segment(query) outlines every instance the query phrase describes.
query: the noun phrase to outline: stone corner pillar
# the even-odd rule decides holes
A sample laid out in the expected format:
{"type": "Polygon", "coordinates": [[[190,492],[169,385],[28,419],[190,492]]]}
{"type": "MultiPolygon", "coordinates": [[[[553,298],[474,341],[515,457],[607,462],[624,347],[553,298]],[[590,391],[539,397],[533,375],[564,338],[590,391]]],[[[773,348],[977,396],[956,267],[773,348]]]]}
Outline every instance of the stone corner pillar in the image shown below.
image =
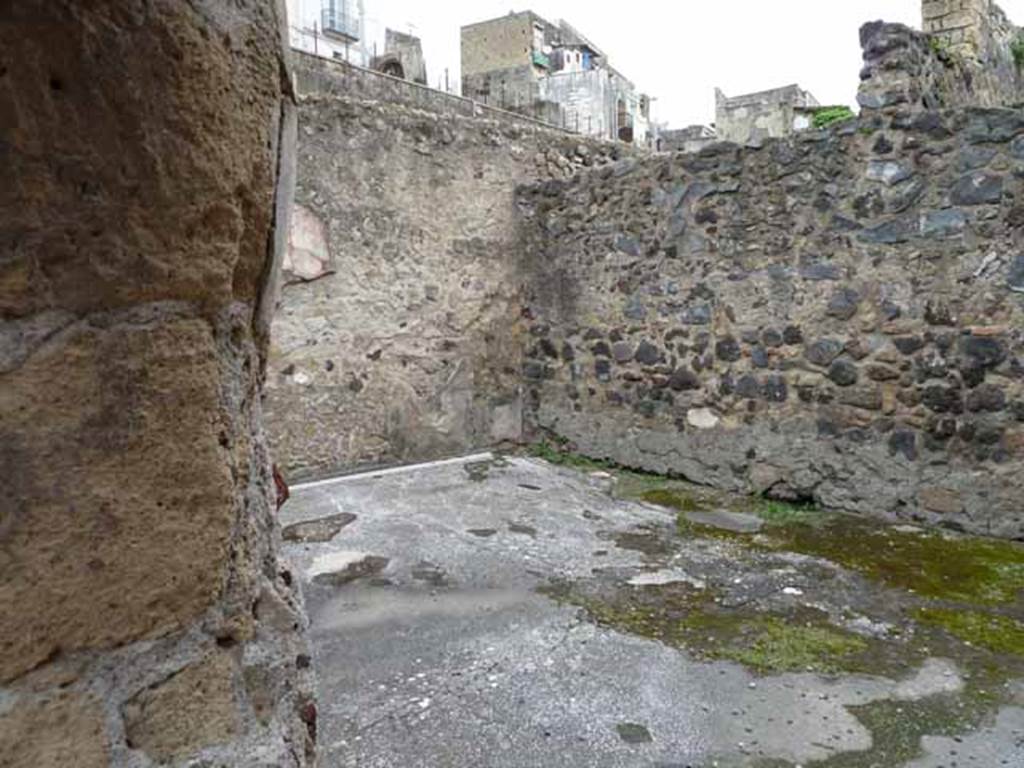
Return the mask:
{"type": "Polygon", "coordinates": [[[0,623],[0,763],[7,768],[81,768],[206,760],[203,764],[241,766],[312,766],[316,724],[301,598],[277,556],[273,482],[261,423],[260,396],[269,322],[291,193],[295,119],[287,73],[283,5],[275,0],[96,0],[28,0],[0,4],[0,211],[0,623]]]}

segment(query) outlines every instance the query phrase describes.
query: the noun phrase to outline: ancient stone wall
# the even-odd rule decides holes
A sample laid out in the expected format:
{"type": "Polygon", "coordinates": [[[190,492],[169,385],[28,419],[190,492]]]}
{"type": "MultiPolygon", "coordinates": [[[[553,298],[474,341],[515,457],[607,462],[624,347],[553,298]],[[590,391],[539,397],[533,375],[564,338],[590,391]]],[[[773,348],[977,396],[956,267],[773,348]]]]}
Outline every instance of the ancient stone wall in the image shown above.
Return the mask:
{"type": "Polygon", "coordinates": [[[1018,38],[1020,30],[1012,24],[1003,10],[992,0],[922,0],[922,28],[924,32],[936,39],[941,47],[980,65],[996,69],[1004,65],[1013,64],[1010,47],[1018,38]]]}
{"type": "Polygon", "coordinates": [[[902,25],[874,22],[863,26],[861,36],[865,63],[858,100],[865,110],[903,110],[948,108],[963,106],[1012,106],[1024,102],[1024,79],[1014,53],[1014,46],[1022,44],[1021,30],[1011,23],[999,6],[989,0],[923,0],[923,33],[902,25]]]}
{"type": "Polygon", "coordinates": [[[260,417],[259,391],[289,188],[287,167],[295,128],[283,58],[281,9],[264,0],[105,2],[19,2],[0,5],[0,154],[5,172],[0,199],[0,495],[0,764],[7,768],[91,768],[172,764],[232,766],[297,766],[310,764],[315,724],[302,633],[302,610],[290,578],[276,561],[273,487],[260,417]]]}
{"type": "Polygon", "coordinates": [[[853,121],[831,133],[813,131],[750,150],[722,143],[696,154],[635,160],[524,190],[524,315],[531,320],[526,364],[528,417],[536,435],[566,441],[582,453],[719,487],[791,499],[812,499],[826,506],[898,519],[928,521],[1000,536],[1024,537],[1020,476],[1024,459],[1024,181],[1024,117],[1014,110],[977,110],[853,121]]]}
{"type": "Polygon", "coordinates": [[[933,109],[967,103],[973,98],[970,77],[962,60],[936,47],[929,36],[904,25],[881,22],[873,22],[862,27],[860,34],[864,55],[864,68],[861,73],[861,84],[858,94],[858,102],[864,111],[933,109]]]}
{"type": "Polygon", "coordinates": [[[604,162],[621,149],[541,128],[524,121],[492,120],[417,109],[403,104],[331,96],[302,97],[296,212],[280,307],[274,323],[266,410],[275,459],[296,479],[364,466],[441,457],[519,439],[521,433],[519,284],[514,193],[516,183],[569,175],[578,168],[604,162]]]}

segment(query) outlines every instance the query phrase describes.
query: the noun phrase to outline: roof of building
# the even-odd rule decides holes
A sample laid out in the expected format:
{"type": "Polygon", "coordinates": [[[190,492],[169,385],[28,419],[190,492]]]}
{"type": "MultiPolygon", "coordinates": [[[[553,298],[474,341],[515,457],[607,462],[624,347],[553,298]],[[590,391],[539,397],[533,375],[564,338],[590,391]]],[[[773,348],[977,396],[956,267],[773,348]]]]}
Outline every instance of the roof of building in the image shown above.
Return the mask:
{"type": "Polygon", "coordinates": [[[797,84],[792,84],[786,86],[729,97],[720,89],[716,87],[716,101],[730,107],[748,105],[768,101],[784,102],[788,101],[808,99],[813,103],[817,103],[815,97],[797,84]]]}
{"type": "MultiPolygon", "coordinates": [[[[486,25],[517,18],[524,16],[528,16],[534,19],[545,20],[533,11],[527,10],[516,12],[511,10],[508,14],[462,25],[463,30],[478,26],[486,25]]],[[[545,22],[552,26],[549,22],[545,22]]]]}

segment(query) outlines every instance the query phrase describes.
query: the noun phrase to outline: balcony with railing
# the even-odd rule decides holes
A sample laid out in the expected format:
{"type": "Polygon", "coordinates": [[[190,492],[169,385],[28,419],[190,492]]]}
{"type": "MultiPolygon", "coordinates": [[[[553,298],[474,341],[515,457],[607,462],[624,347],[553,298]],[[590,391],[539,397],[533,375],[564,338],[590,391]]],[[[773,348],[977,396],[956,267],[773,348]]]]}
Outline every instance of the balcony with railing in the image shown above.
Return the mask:
{"type": "Polygon", "coordinates": [[[360,19],[348,12],[346,6],[339,7],[325,7],[322,11],[322,30],[325,35],[339,37],[354,42],[360,40],[361,34],[361,28],[360,19]]]}

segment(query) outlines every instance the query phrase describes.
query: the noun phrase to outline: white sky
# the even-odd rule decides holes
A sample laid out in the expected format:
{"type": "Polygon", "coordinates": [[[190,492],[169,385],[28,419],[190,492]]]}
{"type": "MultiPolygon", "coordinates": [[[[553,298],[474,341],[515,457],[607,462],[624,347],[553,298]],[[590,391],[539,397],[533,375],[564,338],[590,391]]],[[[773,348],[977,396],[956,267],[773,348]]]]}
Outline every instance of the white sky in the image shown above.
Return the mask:
{"type": "MultiPolygon", "coordinates": [[[[843,103],[854,106],[861,60],[858,30],[863,22],[880,19],[920,26],[920,0],[644,0],[626,3],[595,0],[449,0],[441,3],[422,0],[365,0],[369,27],[381,30],[386,26],[415,33],[423,39],[431,86],[437,86],[447,66],[453,91],[459,81],[459,29],[462,25],[522,10],[532,10],[551,21],[565,18],[608,54],[614,66],[655,99],[654,118],[673,127],[713,122],[715,86],[733,95],[797,83],[812,92],[822,104],[843,103]]],[[[1016,23],[1024,22],[1024,0],[1001,0],[1000,4],[1016,23]]]]}

